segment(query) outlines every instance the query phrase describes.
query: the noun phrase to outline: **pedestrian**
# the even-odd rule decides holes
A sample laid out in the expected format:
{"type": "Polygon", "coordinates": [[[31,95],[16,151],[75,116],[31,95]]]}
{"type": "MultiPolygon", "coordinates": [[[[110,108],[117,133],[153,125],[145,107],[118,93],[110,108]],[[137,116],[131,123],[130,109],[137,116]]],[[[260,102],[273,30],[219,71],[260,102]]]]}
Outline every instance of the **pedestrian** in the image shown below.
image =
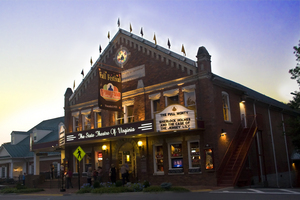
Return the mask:
{"type": "Polygon", "coordinates": [[[72,188],[73,188],[72,181],[72,176],[73,174],[71,170],[69,169],[67,172],[66,177],[67,181],[67,185],[66,186],[68,190],[70,186],[72,188]]]}
{"type": "Polygon", "coordinates": [[[98,173],[96,169],[94,169],[93,172],[93,182],[96,182],[97,181],[98,173]]]}
{"type": "Polygon", "coordinates": [[[122,177],[122,183],[124,187],[126,179],[127,173],[127,172],[125,164],[124,163],[121,167],[121,171],[120,169],[122,177]]]}
{"type": "Polygon", "coordinates": [[[126,182],[129,182],[129,167],[127,163],[125,163],[126,171],[126,182]]]}
{"type": "Polygon", "coordinates": [[[25,178],[26,174],[25,171],[22,177],[22,181],[24,186],[25,186],[25,178]]]}
{"type": "Polygon", "coordinates": [[[98,166],[98,171],[97,169],[98,175],[97,179],[98,178],[97,180],[101,183],[102,181],[102,167],[100,166],[98,166]]]}
{"type": "Polygon", "coordinates": [[[109,170],[109,175],[112,183],[115,183],[116,181],[116,169],[114,164],[111,164],[111,168],[109,170]]]}
{"type": "Polygon", "coordinates": [[[91,181],[93,173],[92,172],[92,167],[89,167],[87,173],[87,182],[91,187],[92,183],[91,181]]]}

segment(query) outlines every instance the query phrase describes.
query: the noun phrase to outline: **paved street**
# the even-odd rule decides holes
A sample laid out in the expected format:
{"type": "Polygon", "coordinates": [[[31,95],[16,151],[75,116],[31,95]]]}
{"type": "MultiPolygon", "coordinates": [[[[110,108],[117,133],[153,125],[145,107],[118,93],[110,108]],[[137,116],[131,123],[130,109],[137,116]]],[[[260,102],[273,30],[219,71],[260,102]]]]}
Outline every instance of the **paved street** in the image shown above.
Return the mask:
{"type": "Polygon", "coordinates": [[[187,199],[191,200],[195,199],[216,200],[277,200],[300,200],[300,189],[284,189],[276,188],[272,189],[258,188],[260,189],[254,188],[241,189],[225,188],[227,189],[215,190],[211,191],[205,190],[195,192],[183,193],[163,192],[165,193],[145,193],[141,192],[135,193],[105,194],[84,194],[80,195],[72,194],[32,194],[22,195],[14,194],[4,195],[0,195],[0,199],[19,200],[27,200],[31,199],[40,200],[79,200],[84,199],[95,200],[101,198],[101,200],[117,200],[121,199],[140,200],[140,199],[147,200],[178,200],[187,199]]]}

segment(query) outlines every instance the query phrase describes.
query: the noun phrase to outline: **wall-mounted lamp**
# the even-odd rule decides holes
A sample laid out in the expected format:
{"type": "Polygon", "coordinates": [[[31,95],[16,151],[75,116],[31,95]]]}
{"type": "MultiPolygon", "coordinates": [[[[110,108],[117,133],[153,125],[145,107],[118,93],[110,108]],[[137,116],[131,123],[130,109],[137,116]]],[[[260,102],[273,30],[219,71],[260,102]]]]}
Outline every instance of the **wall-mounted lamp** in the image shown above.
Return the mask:
{"type": "Polygon", "coordinates": [[[102,149],[104,152],[105,153],[107,149],[107,147],[108,146],[104,145],[103,144],[102,149]]]}
{"type": "Polygon", "coordinates": [[[143,143],[140,139],[140,141],[138,141],[138,146],[140,150],[143,148],[143,143]]]}
{"type": "Polygon", "coordinates": [[[221,136],[225,136],[227,134],[225,130],[223,129],[221,129],[221,136]]]}

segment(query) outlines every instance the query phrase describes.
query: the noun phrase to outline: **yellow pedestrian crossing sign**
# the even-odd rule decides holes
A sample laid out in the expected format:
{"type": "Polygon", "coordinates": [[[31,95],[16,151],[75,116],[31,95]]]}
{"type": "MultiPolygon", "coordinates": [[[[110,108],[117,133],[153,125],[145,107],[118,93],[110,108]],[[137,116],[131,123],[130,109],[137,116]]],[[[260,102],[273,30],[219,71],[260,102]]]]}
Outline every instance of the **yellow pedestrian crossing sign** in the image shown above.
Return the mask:
{"type": "Polygon", "coordinates": [[[77,158],[78,161],[81,161],[83,157],[84,157],[86,153],[84,152],[80,146],[78,146],[78,148],[74,151],[73,155],[77,158]]]}

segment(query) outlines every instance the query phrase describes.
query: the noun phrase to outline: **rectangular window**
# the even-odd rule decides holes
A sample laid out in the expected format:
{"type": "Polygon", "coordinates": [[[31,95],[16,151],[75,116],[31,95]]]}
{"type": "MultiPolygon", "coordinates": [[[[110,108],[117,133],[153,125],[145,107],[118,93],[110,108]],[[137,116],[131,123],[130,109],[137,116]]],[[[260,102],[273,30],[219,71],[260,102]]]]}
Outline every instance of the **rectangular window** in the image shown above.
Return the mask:
{"type": "Polygon", "coordinates": [[[127,122],[125,123],[129,123],[134,122],[134,118],[133,111],[134,106],[132,105],[128,106],[126,106],[127,108],[127,113],[125,113],[127,117],[127,122]]]}
{"type": "Polygon", "coordinates": [[[83,126],[83,130],[90,130],[91,128],[91,114],[90,113],[88,114],[82,115],[83,126]]]}
{"type": "MultiPolygon", "coordinates": [[[[124,113],[122,112],[116,112],[116,124],[124,124],[124,113]]],[[[123,108],[124,110],[124,107],[123,108]]]]}
{"type": "Polygon", "coordinates": [[[212,169],[214,168],[213,159],[213,153],[212,149],[206,149],[205,152],[205,160],[206,164],[205,165],[207,170],[212,169]]]}
{"type": "Polygon", "coordinates": [[[101,112],[95,112],[95,118],[94,116],[95,122],[95,128],[101,128],[102,126],[102,121],[101,112]]]}
{"type": "Polygon", "coordinates": [[[1,178],[6,178],[6,167],[2,166],[1,173],[1,178]]]}
{"type": "Polygon", "coordinates": [[[185,92],[184,95],[185,106],[189,109],[194,110],[196,110],[196,104],[195,91],[190,91],[192,92],[185,92]]]}
{"type": "Polygon", "coordinates": [[[80,131],[79,124],[79,116],[73,116],[73,131],[75,132],[76,131],[80,131]]]}
{"type": "Polygon", "coordinates": [[[154,118],[155,114],[161,110],[160,101],[161,93],[157,93],[149,95],[149,99],[151,100],[151,115],[152,119],[154,118]]]}
{"type": "Polygon", "coordinates": [[[200,148],[199,141],[190,141],[188,142],[189,156],[189,172],[199,172],[201,171],[200,168],[201,161],[200,156],[200,148]]]}
{"type": "Polygon", "coordinates": [[[222,92],[222,97],[223,111],[224,121],[231,121],[230,108],[229,100],[229,96],[226,92],[222,92]]]}
{"type": "Polygon", "coordinates": [[[182,168],[183,168],[183,164],[182,149],[182,145],[181,143],[179,144],[170,144],[170,149],[169,147],[170,153],[170,161],[169,159],[170,164],[169,168],[173,169],[182,168]]]}
{"type": "Polygon", "coordinates": [[[154,153],[154,173],[158,174],[162,174],[164,173],[163,160],[163,146],[161,145],[156,145],[153,147],[154,153]]]}
{"type": "Polygon", "coordinates": [[[168,106],[172,104],[179,104],[179,95],[175,95],[175,96],[166,97],[166,106],[168,106]]]}

